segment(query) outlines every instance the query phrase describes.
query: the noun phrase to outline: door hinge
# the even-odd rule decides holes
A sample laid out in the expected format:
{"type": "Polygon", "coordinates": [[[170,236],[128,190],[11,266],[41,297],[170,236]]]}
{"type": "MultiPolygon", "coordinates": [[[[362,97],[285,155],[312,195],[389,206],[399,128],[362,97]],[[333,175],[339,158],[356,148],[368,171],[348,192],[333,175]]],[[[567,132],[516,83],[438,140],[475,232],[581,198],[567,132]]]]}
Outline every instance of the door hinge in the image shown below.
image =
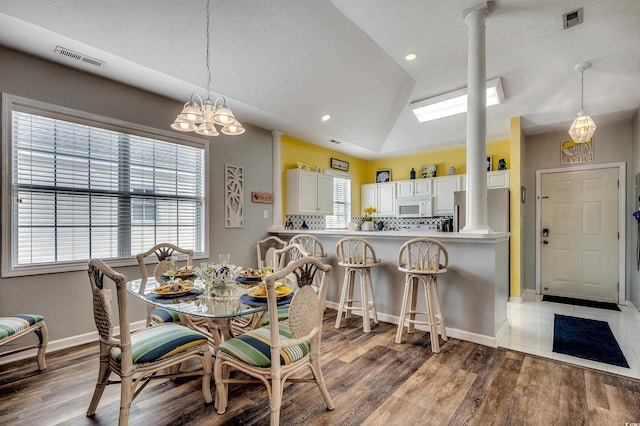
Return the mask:
{"type": "Polygon", "coordinates": [[[617,237],[618,241],[620,238],[620,233],[618,230],[617,237]]]}

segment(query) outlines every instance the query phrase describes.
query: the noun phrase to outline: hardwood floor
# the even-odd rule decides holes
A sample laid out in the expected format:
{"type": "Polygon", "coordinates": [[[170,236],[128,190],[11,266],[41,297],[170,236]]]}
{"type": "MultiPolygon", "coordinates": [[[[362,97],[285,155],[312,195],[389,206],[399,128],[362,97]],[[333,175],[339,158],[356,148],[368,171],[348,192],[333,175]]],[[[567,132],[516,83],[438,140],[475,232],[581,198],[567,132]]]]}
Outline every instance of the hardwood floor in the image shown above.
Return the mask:
{"type": "MultiPolygon", "coordinates": [[[[518,425],[623,425],[627,422],[640,422],[640,381],[569,365],[513,351],[492,348],[454,339],[444,342],[440,354],[432,355],[428,335],[422,331],[405,338],[403,344],[394,344],[395,325],[383,323],[373,325],[371,334],[362,334],[360,317],[349,319],[339,331],[333,327],[336,310],[326,310],[323,340],[323,373],[335,405],[335,411],[327,411],[317,388],[309,384],[292,384],[285,387],[281,424],[290,425],[518,425]]],[[[87,418],[85,414],[95,385],[98,367],[97,343],[47,355],[47,371],[39,373],[33,359],[0,366],[0,424],[23,425],[117,425],[119,400],[119,385],[107,386],[94,418],[87,418]]],[[[263,425],[269,422],[268,402],[263,386],[230,386],[229,405],[225,415],[218,415],[212,405],[205,405],[197,379],[152,382],[131,405],[130,425],[263,425]]]]}

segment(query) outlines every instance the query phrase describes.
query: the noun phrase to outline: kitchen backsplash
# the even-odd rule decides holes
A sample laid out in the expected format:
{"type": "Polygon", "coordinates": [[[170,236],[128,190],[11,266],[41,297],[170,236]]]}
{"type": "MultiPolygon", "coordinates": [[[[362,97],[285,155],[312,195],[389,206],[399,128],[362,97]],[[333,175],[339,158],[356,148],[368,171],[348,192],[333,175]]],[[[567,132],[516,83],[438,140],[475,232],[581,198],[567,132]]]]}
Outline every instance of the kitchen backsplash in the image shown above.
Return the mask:
{"type": "MultiPolygon", "coordinates": [[[[452,216],[442,216],[444,217],[422,218],[407,218],[385,217],[376,217],[375,220],[384,222],[384,230],[396,230],[405,225],[425,224],[430,225],[440,225],[444,220],[452,221],[452,216]]],[[[325,216],[309,215],[286,215],[285,219],[285,223],[291,220],[294,230],[302,229],[303,222],[305,222],[310,230],[325,230],[325,216]]],[[[352,218],[353,222],[360,224],[365,220],[362,216],[352,218]]]]}

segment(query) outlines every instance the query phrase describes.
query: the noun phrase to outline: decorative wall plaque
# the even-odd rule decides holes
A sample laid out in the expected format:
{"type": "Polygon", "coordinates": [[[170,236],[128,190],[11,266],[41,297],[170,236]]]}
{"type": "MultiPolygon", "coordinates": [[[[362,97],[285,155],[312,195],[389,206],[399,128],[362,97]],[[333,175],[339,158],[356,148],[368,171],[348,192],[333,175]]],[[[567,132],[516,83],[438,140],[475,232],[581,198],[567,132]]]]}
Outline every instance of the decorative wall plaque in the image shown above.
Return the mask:
{"type": "Polygon", "coordinates": [[[239,166],[225,165],[225,228],[243,228],[244,197],[244,186],[243,181],[244,177],[243,168],[239,166]]]}
{"type": "Polygon", "coordinates": [[[265,192],[255,192],[255,191],[251,193],[253,203],[264,203],[273,204],[274,196],[273,198],[273,193],[265,192]]]}
{"type": "Polygon", "coordinates": [[[594,146],[593,139],[592,139],[584,143],[578,143],[571,140],[566,140],[561,142],[561,157],[560,162],[562,165],[586,163],[594,161],[594,146]]]}

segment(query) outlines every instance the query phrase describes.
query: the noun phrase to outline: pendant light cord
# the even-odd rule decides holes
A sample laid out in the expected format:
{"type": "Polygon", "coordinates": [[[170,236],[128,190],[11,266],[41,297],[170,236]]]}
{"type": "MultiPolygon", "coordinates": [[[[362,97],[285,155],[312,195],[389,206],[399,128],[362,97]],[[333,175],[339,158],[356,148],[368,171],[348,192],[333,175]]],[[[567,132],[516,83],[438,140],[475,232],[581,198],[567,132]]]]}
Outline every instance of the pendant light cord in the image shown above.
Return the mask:
{"type": "Polygon", "coordinates": [[[584,97],[584,68],[581,68],[581,111],[584,111],[583,101],[584,97]]]}
{"type": "Polygon", "coordinates": [[[207,34],[206,45],[206,62],[208,78],[207,83],[207,98],[210,98],[211,94],[210,90],[211,82],[211,77],[210,54],[210,0],[207,0],[206,11],[207,17],[206,36],[207,34]]]}

